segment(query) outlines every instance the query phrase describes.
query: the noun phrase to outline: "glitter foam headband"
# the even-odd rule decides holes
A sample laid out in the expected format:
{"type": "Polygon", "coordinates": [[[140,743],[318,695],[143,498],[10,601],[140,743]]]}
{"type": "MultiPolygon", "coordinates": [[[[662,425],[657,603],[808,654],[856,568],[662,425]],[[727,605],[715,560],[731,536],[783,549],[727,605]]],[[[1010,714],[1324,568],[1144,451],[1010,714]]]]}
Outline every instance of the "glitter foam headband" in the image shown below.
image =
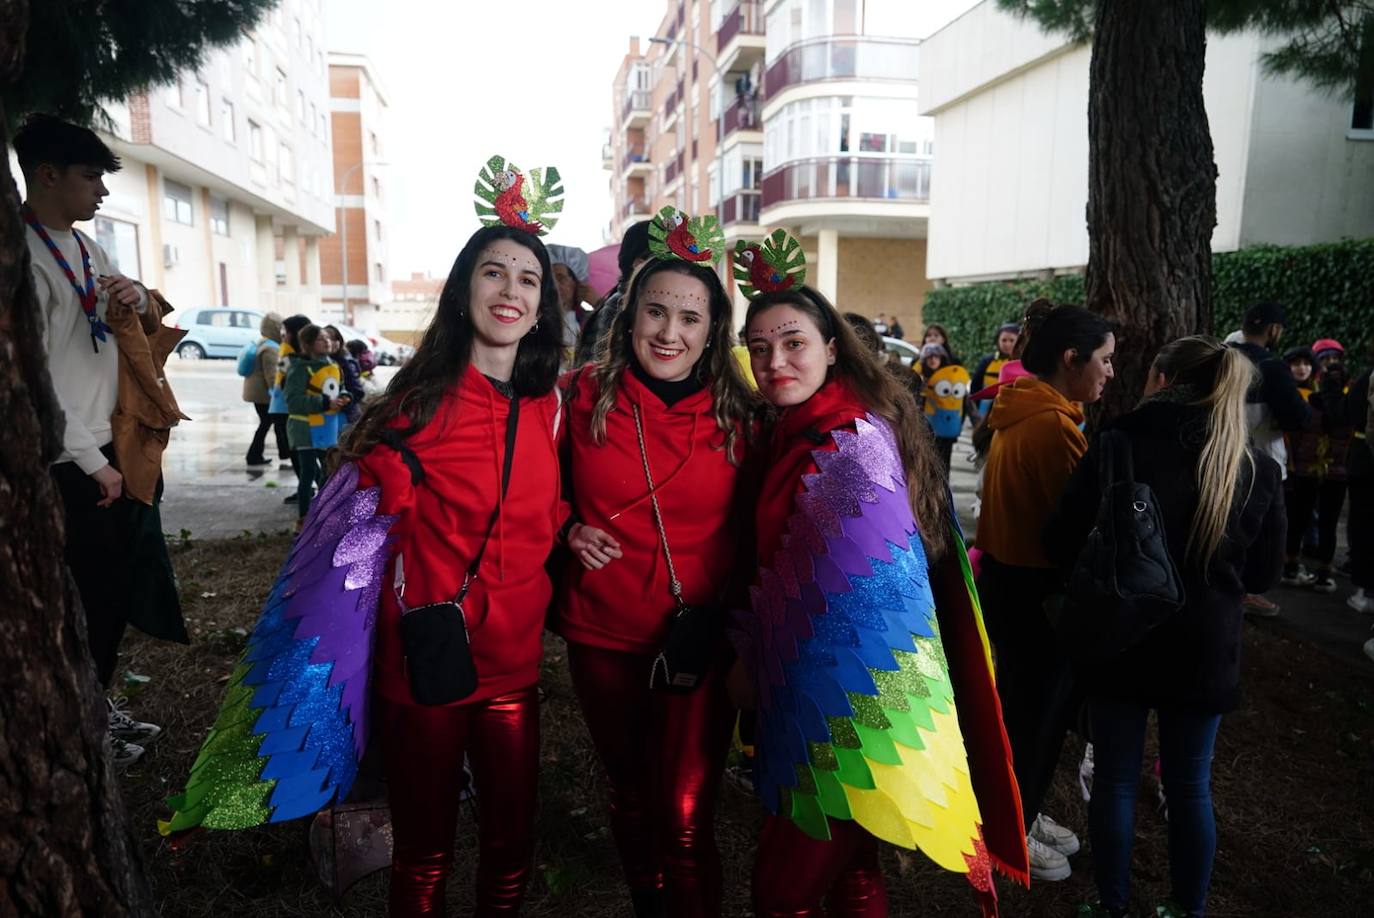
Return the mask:
{"type": "Polygon", "coordinates": [[[742,294],[749,300],[759,295],[800,287],[806,280],[806,262],[800,242],[781,229],[777,229],[761,242],[739,241],[733,253],[733,273],[742,294]]]}
{"type": "Polygon", "coordinates": [[[715,216],[691,217],[671,206],[665,206],[654,219],[648,230],[650,252],[660,259],[675,259],[695,263],[716,263],[723,253],[725,244],[724,235],[715,216]]]}
{"type": "Polygon", "coordinates": [[[506,225],[536,235],[544,235],[553,228],[563,208],[563,189],[559,172],[555,167],[530,169],[527,177],[519,168],[497,155],[490,158],[481,172],[474,187],[476,213],[484,226],[506,225]]]}

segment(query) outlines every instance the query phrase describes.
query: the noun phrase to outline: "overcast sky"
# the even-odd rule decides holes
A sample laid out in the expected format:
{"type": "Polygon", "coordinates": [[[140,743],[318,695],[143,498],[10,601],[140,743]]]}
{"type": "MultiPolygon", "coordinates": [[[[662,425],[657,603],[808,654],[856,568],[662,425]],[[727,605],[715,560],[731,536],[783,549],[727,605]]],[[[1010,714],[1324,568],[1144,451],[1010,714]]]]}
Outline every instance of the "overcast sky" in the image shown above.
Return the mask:
{"type": "MultiPolygon", "coordinates": [[[[366,54],[376,67],[390,106],[382,143],[388,203],[390,277],[407,277],[412,270],[445,276],[462,243],[479,226],[472,205],[472,186],[487,157],[498,152],[526,170],[547,164],[559,167],[566,192],[563,215],[547,240],[597,249],[610,216],[608,177],[601,164],[603,133],[612,121],[611,85],[632,35],[651,36],[665,12],[665,0],[504,0],[492,3],[409,0],[325,0],[324,9],[329,50],[366,54]]],[[[946,21],[974,4],[975,0],[911,0],[930,7],[935,22],[946,21]]]]}

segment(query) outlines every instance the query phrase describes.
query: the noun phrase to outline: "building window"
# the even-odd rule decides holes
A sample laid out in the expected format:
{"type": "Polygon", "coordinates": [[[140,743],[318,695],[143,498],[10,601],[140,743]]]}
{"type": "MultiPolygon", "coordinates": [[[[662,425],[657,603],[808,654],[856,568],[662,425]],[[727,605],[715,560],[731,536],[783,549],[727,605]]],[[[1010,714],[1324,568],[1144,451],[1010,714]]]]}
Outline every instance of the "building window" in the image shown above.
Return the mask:
{"type": "Polygon", "coordinates": [[[195,78],[193,85],[198,123],[207,127],[211,125],[211,106],[209,86],[203,80],[195,78]]]}
{"type": "Polygon", "coordinates": [[[379,200],[381,199],[382,195],[381,183],[378,177],[374,176],[373,175],[372,180],[373,196],[379,200]]]}
{"type": "Polygon", "coordinates": [[[221,99],[220,114],[221,134],[224,140],[230,143],[234,143],[236,138],[235,115],[234,104],[228,99],[221,99]]]}
{"type": "Polygon", "coordinates": [[[312,102],[309,106],[309,121],[310,127],[315,136],[319,136],[320,130],[322,126],[322,122],[319,118],[316,104],[312,102]]]}
{"type": "Polygon", "coordinates": [[[380,242],[382,238],[382,225],[380,220],[374,220],[374,237],[376,241],[380,242]]]}
{"type": "Polygon", "coordinates": [[[1353,104],[1350,127],[1352,132],[1357,132],[1361,136],[1374,136],[1374,84],[1370,84],[1357,91],[1353,104]]]}
{"type": "Polygon", "coordinates": [[[281,108],[286,110],[288,103],[287,75],[281,68],[276,68],[275,72],[273,94],[274,102],[281,108]]]}
{"type": "Polygon", "coordinates": [[[278,160],[279,170],[279,174],[282,181],[290,184],[294,184],[295,180],[294,157],[291,148],[287,144],[283,143],[279,145],[279,156],[278,160]]]}
{"type": "Polygon", "coordinates": [[[303,37],[303,31],[301,21],[299,17],[294,17],[292,24],[292,39],[299,47],[302,43],[303,37]]]}
{"type": "Polygon", "coordinates": [[[322,137],[324,137],[326,133],[326,121],[324,113],[320,113],[318,117],[318,129],[317,134],[322,137]]]}
{"type": "Polygon", "coordinates": [[[250,144],[250,154],[255,161],[262,162],[264,158],[264,140],[262,128],[258,124],[249,119],[248,125],[250,144]]]}
{"type": "Polygon", "coordinates": [[[306,104],[304,91],[298,89],[296,95],[296,114],[297,118],[300,122],[305,123],[306,117],[306,104]]]}
{"type": "Polygon", "coordinates": [[[121,274],[135,280],[141,277],[138,242],[138,228],[135,224],[102,216],[96,216],[94,222],[96,241],[109,257],[114,268],[121,274]]]}
{"type": "Polygon", "coordinates": [[[184,102],[182,88],[180,81],[175,81],[164,89],[164,101],[168,106],[179,109],[184,106],[184,102]]]}
{"type": "Polygon", "coordinates": [[[379,144],[378,138],[376,132],[369,132],[369,141],[372,154],[374,157],[380,155],[379,144]]]}
{"type": "Polygon", "coordinates": [[[230,235],[229,211],[228,200],[211,195],[210,202],[210,219],[213,233],[226,237],[230,235]]]}
{"type": "Polygon", "coordinates": [[[258,76],[258,58],[256,42],[253,38],[246,38],[243,44],[242,49],[243,65],[248,74],[254,77],[258,76]]]}
{"type": "Polygon", "coordinates": [[[377,261],[374,265],[374,280],[378,283],[385,283],[385,274],[383,264],[377,261]]]}
{"type": "Polygon", "coordinates": [[[192,191],[190,187],[168,179],[164,179],[164,215],[165,219],[186,225],[193,225],[192,191]]]}

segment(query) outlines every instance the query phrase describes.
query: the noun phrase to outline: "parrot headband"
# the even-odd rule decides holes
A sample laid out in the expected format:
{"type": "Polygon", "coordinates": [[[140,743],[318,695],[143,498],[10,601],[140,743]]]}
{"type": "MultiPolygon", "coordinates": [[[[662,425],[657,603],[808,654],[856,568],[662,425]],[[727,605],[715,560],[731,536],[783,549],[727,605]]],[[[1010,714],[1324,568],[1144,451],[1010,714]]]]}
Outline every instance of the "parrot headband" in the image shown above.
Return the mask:
{"type": "Polygon", "coordinates": [[[781,229],[777,229],[761,242],[738,241],[733,253],[733,273],[741,293],[750,300],[762,294],[797,288],[805,283],[806,265],[804,253],[799,242],[781,229]]]}
{"type": "Polygon", "coordinates": [[[650,253],[656,257],[667,260],[672,259],[700,264],[716,263],[723,253],[725,244],[724,235],[715,216],[690,217],[670,205],[663,208],[653,220],[648,230],[650,253]]]}
{"type": "Polygon", "coordinates": [[[563,208],[563,189],[559,172],[555,167],[531,169],[527,175],[499,155],[491,157],[481,171],[474,187],[475,207],[479,219],[485,227],[504,225],[540,236],[552,230],[563,208]]]}

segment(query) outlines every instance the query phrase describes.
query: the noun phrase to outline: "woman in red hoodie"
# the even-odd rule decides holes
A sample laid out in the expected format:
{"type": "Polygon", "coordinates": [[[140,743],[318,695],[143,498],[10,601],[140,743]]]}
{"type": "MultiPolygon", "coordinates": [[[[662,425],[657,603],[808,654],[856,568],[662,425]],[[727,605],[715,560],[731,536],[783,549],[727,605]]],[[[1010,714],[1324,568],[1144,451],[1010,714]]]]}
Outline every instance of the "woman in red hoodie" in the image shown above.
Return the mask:
{"type": "Polygon", "coordinates": [[[777,409],[754,514],[759,575],[750,591],[752,610],[738,618],[741,661],[731,676],[732,688],[757,709],[755,788],[771,814],[764,822],[753,879],[754,914],[798,918],[825,914],[877,918],[887,915],[887,899],[878,860],[878,840],[922,851],[944,868],[966,874],[987,914],[996,914],[992,866],[1025,882],[1027,868],[1018,797],[975,595],[969,587],[963,546],[950,515],[943,465],[915,401],[816,290],[802,286],[758,295],[749,305],[745,335],[760,394],[777,409]]]}
{"type": "Polygon", "coordinates": [[[373,737],[383,749],[394,829],[390,916],[442,915],[445,881],[450,870],[465,753],[480,790],[476,915],[516,914],[525,889],[533,853],[539,739],[537,686],[543,620],[552,589],[543,567],[560,522],[559,470],[555,441],[559,409],[554,389],[561,347],[559,299],[546,249],[535,235],[508,226],[491,226],[475,232],[458,255],[439,299],[436,314],[414,355],[388,386],[387,395],[369,404],[344,445],[345,456],[358,462],[362,487],[381,485],[379,513],[398,515],[375,629],[373,737]],[[459,597],[476,680],[438,703],[420,678],[414,645],[404,643],[402,617],[459,597]]]}
{"type": "Polygon", "coordinates": [[[636,915],[714,916],[721,912],[721,868],[713,832],[714,806],[733,721],[723,675],[724,616],[716,615],[713,646],[698,684],[686,692],[667,691],[666,676],[684,687],[695,673],[669,673],[658,656],[669,640],[681,601],[693,607],[719,603],[737,554],[739,528],[733,520],[747,429],[757,401],[743,380],[731,349],[731,303],[717,275],[708,267],[661,254],[637,270],[610,331],[608,349],[601,361],[570,374],[564,452],[573,512],[567,540],[573,554],[551,626],[567,640],[571,673],[590,733],[607,773],[612,826],[636,915]],[[671,589],[673,579],[680,584],[680,600],[671,589]]]}

